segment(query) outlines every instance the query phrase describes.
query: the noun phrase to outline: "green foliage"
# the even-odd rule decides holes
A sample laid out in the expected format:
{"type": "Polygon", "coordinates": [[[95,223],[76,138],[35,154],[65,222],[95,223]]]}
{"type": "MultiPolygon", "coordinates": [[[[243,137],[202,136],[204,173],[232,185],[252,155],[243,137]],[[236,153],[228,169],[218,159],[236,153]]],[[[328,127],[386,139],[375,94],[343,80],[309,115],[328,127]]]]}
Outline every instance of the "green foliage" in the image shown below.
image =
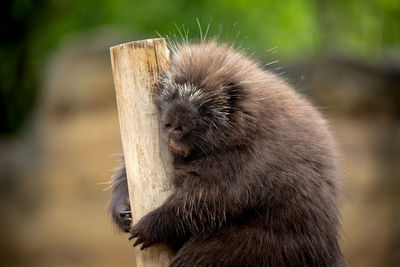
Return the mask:
{"type": "Polygon", "coordinates": [[[371,0],[367,1],[357,0],[351,0],[345,1],[321,1],[326,2],[325,13],[328,17],[329,23],[325,29],[321,29],[321,32],[330,33],[330,48],[335,47],[338,52],[344,52],[367,58],[378,58],[386,54],[388,48],[400,45],[400,1],[394,0],[371,0]]]}
{"type": "Polygon", "coordinates": [[[130,0],[87,0],[83,1],[73,0],[54,0],[49,3],[47,10],[39,18],[40,20],[32,35],[38,39],[39,51],[50,49],[67,33],[96,26],[109,24],[120,25],[132,30],[133,33],[140,33],[146,38],[156,37],[155,31],[165,34],[177,33],[175,25],[181,28],[183,24],[189,31],[189,37],[198,39],[199,33],[196,17],[201,23],[203,30],[211,23],[210,34],[215,36],[221,31],[225,39],[235,39],[253,50],[264,51],[272,47],[277,47],[277,56],[282,59],[291,59],[334,51],[351,53],[359,57],[381,56],[386,47],[400,44],[400,0],[371,0],[367,1],[359,0],[288,0],[284,1],[270,0],[202,0],[197,1],[179,0],[150,0],[146,1],[130,0]]]}
{"type": "Polygon", "coordinates": [[[376,59],[398,48],[400,44],[400,0],[287,0],[283,1],[273,0],[149,0],[145,1],[131,0],[42,0],[38,1],[20,0],[6,3],[1,12],[1,26],[2,37],[0,45],[0,59],[2,63],[0,70],[0,85],[2,121],[1,132],[13,132],[20,126],[33,105],[37,89],[36,78],[49,53],[66,34],[102,25],[113,25],[131,29],[133,37],[152,38],[156,37],[155,30],[163,35],[177,33],[175,24],[182,30],[182,24],[189,33],[189,39],[200,38],[196,17],[200,21],[204,31],[210,22],[209,36],[221,35],[224,40],[238,43],[263,56],[268,55],[267,50],[277,46],[275,58],[286,61],[332,53],[346,53],[362,59],[376,59]]]}

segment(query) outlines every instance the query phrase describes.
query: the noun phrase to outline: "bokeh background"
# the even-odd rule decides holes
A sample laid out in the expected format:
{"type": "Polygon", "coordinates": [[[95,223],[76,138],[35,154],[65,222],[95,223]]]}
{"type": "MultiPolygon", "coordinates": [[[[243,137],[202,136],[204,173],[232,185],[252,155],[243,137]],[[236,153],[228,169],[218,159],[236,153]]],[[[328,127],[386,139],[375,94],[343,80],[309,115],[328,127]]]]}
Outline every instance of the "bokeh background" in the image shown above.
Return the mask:
{"type": "Polygon", "coordinates": [[[201,0],[197,1],[169,0],[138,1],[134,0],[35,0],[5,0],[0,12],[0,266],[134,266],[133,250],[126,237],[113,229],[106,210],[110,194],[107,183],[113,169],[117,167],[121,145],[109,53],[109,47],[125,42],[168,35],[172,36],[188,33],[190,39],[199,39],[198,19],[204,31],[209,27],[208,36],[239,45],[255,58],[266,64],[266,68],[279,74],[313,101],[330,121],[343,155],[344,180],[341,241],[347,263],[353,267],[400,266],[400,1],[396,0],[268,0],[201,0]]]}

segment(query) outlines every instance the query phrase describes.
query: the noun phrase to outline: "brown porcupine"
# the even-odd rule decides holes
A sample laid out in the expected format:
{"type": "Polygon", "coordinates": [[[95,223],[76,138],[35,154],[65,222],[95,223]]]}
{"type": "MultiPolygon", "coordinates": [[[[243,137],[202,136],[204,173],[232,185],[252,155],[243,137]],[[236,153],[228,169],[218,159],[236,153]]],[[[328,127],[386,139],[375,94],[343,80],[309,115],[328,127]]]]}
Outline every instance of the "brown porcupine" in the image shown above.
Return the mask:
{"type": "Polygon", "coordinates": [[[173,51],[170,67],[163,75],[154,96],[161,120],[165,138],[173,152],[174,178],[175,190],[162,206],[143,217],[138,223],[131,227],[125,167],[123,166],[114,180],[113,195],[110,210],[115,221],[120,228],[131,233],[131,238],[137,238],[134,246],[142,244],[142,249],[157,243],[167,244],[177,252],[170,266],[319,266],[344,266],[342,255],[338,242],[338,200],[340,180],[335,145],[324,120],[311,104],[282,80],[269,72],[262,70],[259,64],[231,48],[212,42],[202,42],[198,44],[179,44],[173,51]]]}

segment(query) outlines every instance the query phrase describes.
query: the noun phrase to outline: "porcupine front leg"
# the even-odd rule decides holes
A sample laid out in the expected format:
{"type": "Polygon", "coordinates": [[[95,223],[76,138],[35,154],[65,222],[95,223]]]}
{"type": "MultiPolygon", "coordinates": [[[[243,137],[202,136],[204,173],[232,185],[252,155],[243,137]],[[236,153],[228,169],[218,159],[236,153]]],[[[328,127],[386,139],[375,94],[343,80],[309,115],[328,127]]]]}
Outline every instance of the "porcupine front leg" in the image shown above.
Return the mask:
{"type": "Polygon", "coordinates": [[[127,181],[126,168],[123,162],[121,166],[113,178],[112,183],[112,197],[109,208],[110,213],[113,221],[117,226],[121,230],[127,233],[130,231],[132,219],[131,214],[131,209],[129,199],[129,194],[128,190],[127,181]]]}
{"type": "MultiPolygon", "coordinates": [[[[165,201],[163,205],[145,216],[137,223],[132,227],[130,239],[136,238],[134,246],[142,244],[141,250],[157,243],[164,243],[174,249],[178,249],[190,238],[208,231],[212,231],[224,225],[227,216],[234,216],[242,211],[236,209],[240,205],[236,205],[237,197],[226,190],[219,190],[226,187],[219,184],[210,185],[210,184],[203,185],[199,184],[198,186],[184,186],[178,189],[165,201]],[[225,204],[230,202],[230,206],[225,204]]],[[[187,180],[201,179],[198,177],[192,177],[187,180]]]]}

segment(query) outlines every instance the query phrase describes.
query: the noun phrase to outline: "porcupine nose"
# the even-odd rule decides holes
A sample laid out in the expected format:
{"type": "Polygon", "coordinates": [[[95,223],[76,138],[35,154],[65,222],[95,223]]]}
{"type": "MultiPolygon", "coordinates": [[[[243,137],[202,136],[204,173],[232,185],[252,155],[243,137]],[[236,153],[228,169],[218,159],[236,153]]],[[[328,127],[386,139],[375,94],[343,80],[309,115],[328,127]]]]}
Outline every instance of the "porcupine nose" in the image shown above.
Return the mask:
{"type": "Polygon", "coordinates": [[[195,123],[195,110],[191,106],[186,103],[182,102],[172,102],[166,107],[165,111],[162,116],[163,128],[165,135],[170,143],[172,139],[172,141],[176,142],[180,142],[185,136],[189,134],[194,127],[195,123]]]}
{"type": "Polygon", "coordinates": [[[182,126],[178,123],[172,123],[174,124],[168,123],[166,123],[165,126],[166,129],[169,134],[176,136],[178,136],[182,134],[183,130],[182,126]]]}

